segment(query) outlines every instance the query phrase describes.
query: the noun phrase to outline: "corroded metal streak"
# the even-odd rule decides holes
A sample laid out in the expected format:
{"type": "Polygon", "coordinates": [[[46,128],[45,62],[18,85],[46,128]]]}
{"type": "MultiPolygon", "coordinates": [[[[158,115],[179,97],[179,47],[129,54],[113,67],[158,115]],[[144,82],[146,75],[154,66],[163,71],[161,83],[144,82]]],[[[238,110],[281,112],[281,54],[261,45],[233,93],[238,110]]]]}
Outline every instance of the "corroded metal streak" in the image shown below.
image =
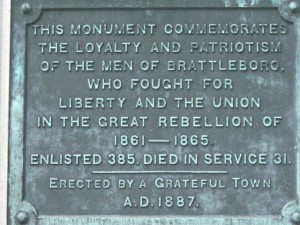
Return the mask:
{"type": "Polygon", "coordinates": [[[114,224],[123,225],[175,225],[173,224],[180,225],[203,225],[201,224],[210,225],[242,225],[240,224],[247,225],[281,225],[282,223],[281,219],[279,218],[271,220],[268,218],[257,218],[249,220],[247,219],[235,218],[194,218],[186,217],[182,218],[166,217],[161,218],[141,217],[132,218],[126,217],[117,218],[117,217],[113,218],[105,217],[101,218],[91,217],[85,219],[81,219],[74,217],[68,218],[50,218],[46,220],[41,220],[40,225],[58,225],[65,224],[80,225],[84,224],[93,225],[116,225],[114,224]]]}
{"type": "Polygon", "coordinates": [[[264,3],[265,5],[267,1],[270,5],[271,4],[270,6],[272,6],[276,7],[283,3],[286,0],[268,0],[270,1],[262,0],[223,0],[224,3],[226,7],[236,6],[241,7],[252,7],[259,6],[264,3]]]}
{"type": "Polygon", "coordinates": [[[296,70],[296,75],[295,73],[296,79],[296,104],[297,122],[297,144],[296,148],[297,154],[297,193],[298,197],[297,208],[294,210],[300,211],[299,199],[300,193],[300,65],[300,19],[298,19],[295,23],[296,32],[297,36],[297,41],[296,60],[295,64],[296,70]]]}
{"type": "MultiPolygon", "coordinates": [[[[11,100],[10,113],[10,137],[9,148],[14,150],[10,152],[10,163],[10,172],[9,177],[10,185],[9,189],[10,199],[9,203],[11,211],[11,215],[15,215],[18,211],[17,207],[21,207],[20,206],[22,199],[22,188],[23,166],[19,166],[23,164],[23,137],[24,125],[23,121],[24,101],[23,99],[24,95],[24,63],[25,48],[24,50],[25,37],[24,33],[25,31],[24,26],[16,23],[12,25],[15,32],[12,42],[13,48],[13,57],[11,66],[11,70],[13,75],[11,81],[11,92],[10,96],[11,100]]],[[[15,218],[12,216],[12,221],[15,218]]]]}

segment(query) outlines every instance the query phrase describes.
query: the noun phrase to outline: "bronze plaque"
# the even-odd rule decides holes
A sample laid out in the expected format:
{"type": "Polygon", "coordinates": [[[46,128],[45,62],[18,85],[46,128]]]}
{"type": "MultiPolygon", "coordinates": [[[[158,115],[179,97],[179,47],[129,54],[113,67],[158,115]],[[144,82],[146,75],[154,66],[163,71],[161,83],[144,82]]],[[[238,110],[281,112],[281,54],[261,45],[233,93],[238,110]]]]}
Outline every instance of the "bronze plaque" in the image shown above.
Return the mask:
{"type": "Polygon", "coordinates": [[[296,223],[300,218],[298,211],[299,179],[298,126],[299,110],[299,25],[297,1],[126,1],[92,1],[39,2],[34,0],[27,3],[13,1],[12,26],[9,199],[10,224],[135,224],[281,224],[296,223]]]}

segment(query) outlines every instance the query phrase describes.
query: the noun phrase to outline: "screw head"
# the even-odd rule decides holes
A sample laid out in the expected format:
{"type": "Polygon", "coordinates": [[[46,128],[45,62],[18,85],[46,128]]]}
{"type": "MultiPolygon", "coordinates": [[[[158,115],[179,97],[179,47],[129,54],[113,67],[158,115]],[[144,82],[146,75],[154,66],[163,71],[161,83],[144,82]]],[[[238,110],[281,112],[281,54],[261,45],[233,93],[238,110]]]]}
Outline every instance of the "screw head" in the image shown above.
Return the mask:
{"type": "Polygon", "coordinates": [[[21,12],[24,14],[29,14],[31,12],[32,8],[30,4],[28,3],[23,3],[21,7],[21,12]]]}
{"type": "Polygon", "coordinates": [[[292,223],[296,224],[300,224],[300,212],[295,212],[291,215],[290,219],[292,223]]]}
{"type": "Polygon", "coordinates": [[[289,4],[289,9],[293,12],[297,11],[298,7],[298,5],[296,1],[291,1],[289,4]]]}
{"type": "Polygon", "coordinates": [[[27,212],[23,211],[21,211],[17,213],[16,218],[19,223],[24,224],[28,221],[29,218],[27,212]]]}

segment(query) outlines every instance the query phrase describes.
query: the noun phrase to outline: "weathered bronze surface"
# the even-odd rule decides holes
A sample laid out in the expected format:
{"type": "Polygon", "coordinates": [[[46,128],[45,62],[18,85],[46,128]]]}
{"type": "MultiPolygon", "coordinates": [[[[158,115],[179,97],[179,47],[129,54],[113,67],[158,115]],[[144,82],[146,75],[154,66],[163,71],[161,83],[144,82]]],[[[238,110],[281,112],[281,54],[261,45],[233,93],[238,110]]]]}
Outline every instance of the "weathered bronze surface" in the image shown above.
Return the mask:
{"type": "Polygon", "coordinates": [[[10,133],[9,211],[10,224],[241,224],[296,224],[299,219],[299,155],[298,151],[299,85],[299,36],[298,1],[204,1],[94,1],[90,3],[83,1],[46,2],[31,1],[25,2],[13,1],[12,24],[10,133]]]}

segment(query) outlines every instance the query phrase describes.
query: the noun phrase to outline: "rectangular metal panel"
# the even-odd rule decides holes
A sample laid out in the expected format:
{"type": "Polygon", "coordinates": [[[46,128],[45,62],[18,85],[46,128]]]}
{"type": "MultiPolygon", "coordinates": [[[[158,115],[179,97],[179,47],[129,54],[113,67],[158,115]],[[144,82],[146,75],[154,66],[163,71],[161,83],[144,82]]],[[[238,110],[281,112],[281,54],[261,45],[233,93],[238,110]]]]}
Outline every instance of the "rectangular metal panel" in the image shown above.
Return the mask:
{"type": "Polygon", "coordinates": [[[299,185],[298,123],[298,36],[297,2],[283,1],[187,1],[96,1],[89,3],[82,1],[40,3],[36,1],[21,2],[15,1],[12,6],[12,44],[11,75],[9,199],[10,223],[47,224],[166,224],[170,223],[183,224],[285,224],[297,221],[299,185]]]}

